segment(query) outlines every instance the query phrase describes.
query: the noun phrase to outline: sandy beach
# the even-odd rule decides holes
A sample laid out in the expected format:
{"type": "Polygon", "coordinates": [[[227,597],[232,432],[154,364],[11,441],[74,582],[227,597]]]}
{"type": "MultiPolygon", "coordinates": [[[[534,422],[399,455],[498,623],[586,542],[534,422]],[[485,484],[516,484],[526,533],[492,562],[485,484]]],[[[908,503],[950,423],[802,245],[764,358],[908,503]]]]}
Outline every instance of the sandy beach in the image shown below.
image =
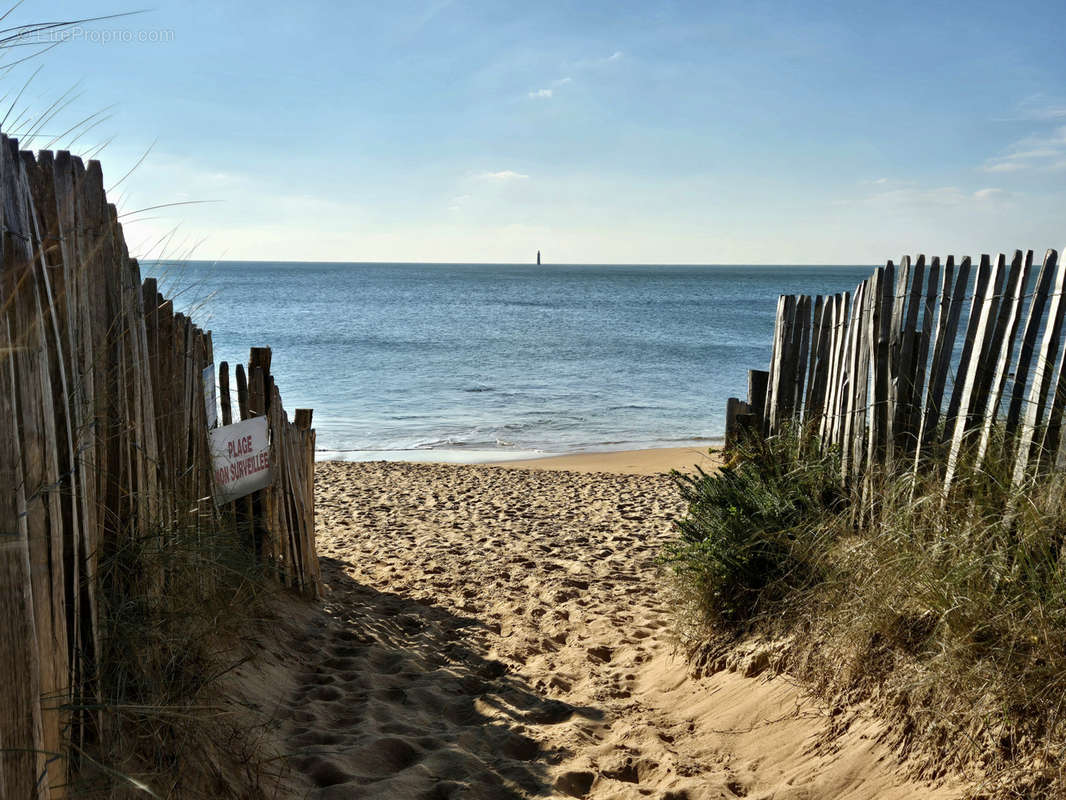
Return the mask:
{"type": "Polygon", "coordinates": [[[294,770],[293,796],[324,798],[526,798],[547,796],[605,798],[935,798],[956,796],[951,788],[909,783],[893,755],[877,744],[878,725],[861,722],[832,737],[826,712],[785,676],[774,676],[758,653],[708,677],[695,678],[676,647],[666,579],[655,560],[682,506],[668,476],[654,473],[708,458],[701,453],[652,451],[488,466],[324,462],[317,465],[317,539],[328,593],[322,608],[308,608],[282,625],[264,691],[276,700],[282,746],[294,770]]]}
{"type": "Polygon", "coordinates": [[[586,473],[600,473],[647,475],[668,473],[673,469],[690,472],[697,465],[706,470],[714,469],[720,462],[717,452],[720,448],[681,447],[677,448],[656,448],[636,450],[578,453],[574,454],[523,460],[492,462],[497,466],[522,469],[532,469],[586,473]]]}

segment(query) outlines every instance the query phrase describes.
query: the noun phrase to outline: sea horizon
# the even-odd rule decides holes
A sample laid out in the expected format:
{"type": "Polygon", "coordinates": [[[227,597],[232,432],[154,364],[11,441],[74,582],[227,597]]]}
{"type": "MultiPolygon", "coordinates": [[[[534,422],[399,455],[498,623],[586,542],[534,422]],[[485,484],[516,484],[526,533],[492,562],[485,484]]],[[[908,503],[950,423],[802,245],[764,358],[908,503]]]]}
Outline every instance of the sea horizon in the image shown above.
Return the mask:
{"type": "Polygon", "coordinates": [[[785,263],[669,262],[566,262],[544,261],[538,264],[535,259],[530,261],[408,261],[353,260],[234,259],[145,259],[141,265],[168,264],[208,265],[276,264],[299,265],[355,266],[376,265],[403,266],[484,266],[605,267],[651,267],[682,268],[686,267],[711,268],[852,268],[870,270],[884,264],[830,263],[785,263]]]}
{"type": "Polygon", "coordinates": [[[176,305],[214,333],[215,362],[244,363],[252,345],[273,348],[272,371],[283,390],[286,408],[313,407],[319,460],[401,460],[476,463],[578,453],[677,447],[710,448],[723,442],[725,398],[746,395],[747,370],[767,367],[777,295],[848,292],[870,271],[867,265],[788,265],[325,262],[223,261],[147,261],[141,268],[178,299],[176,305]]]}

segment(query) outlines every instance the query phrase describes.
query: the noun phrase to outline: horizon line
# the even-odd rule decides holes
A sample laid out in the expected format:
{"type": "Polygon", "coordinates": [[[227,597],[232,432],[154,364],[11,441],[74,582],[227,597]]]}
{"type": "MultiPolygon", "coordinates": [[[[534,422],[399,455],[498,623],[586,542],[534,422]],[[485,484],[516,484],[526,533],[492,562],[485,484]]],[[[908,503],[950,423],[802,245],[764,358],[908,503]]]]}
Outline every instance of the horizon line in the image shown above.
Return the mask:
{"type": "Polygon", "coordinates": [[[194,258],[141,258],[136,259],[142,263],[248,263],[331,264],[335,265],[358,264],[377,264],[427,266],[471,266],[475,265],[492,266],[626,266],[730,267],[873,267],[882,266],[883,262],[874,263],[842,262],[835,263],[815,262],[750,262],[746,263],[706,262],[602,262],[590,261],[568,262],[544,262],[539,264],[535,261],[504,262],[500,261],[393,261],[371,260],[332,260],[266,259],[232,258],[198,259],[194,258]]]}

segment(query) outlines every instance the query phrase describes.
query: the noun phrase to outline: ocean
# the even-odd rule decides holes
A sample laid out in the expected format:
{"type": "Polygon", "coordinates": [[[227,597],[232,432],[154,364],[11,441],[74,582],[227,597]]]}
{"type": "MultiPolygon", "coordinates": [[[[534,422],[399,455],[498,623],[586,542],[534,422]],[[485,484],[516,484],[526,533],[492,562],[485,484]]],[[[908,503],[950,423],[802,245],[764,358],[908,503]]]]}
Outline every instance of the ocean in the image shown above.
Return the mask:
{"type": "Polygon", "coordinates": [[[747,370],[768,365],[777,297],[783,293],[825,294],[853,290],[873,267],[428,264],[197,261],[142,264],[143,273],[157,277],[175,305],[213,333],[215,361],[246,362],[251,345],[272,347],[272,370],[287,410],[312,407],[320,458],[473,462],[582,451],[712,445],[722,441],[726,398],[746,396],[747,370]]]}

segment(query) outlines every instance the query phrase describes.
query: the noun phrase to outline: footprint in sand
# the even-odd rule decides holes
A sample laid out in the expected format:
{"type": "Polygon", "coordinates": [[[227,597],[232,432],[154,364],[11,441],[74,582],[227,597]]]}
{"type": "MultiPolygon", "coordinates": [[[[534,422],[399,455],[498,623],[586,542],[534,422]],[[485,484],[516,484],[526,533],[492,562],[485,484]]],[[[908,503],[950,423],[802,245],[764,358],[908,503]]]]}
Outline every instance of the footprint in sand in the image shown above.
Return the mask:
{"type": "MultiPolygon", "coordinates": [[[[674,666],[667,634],[669,606],[654,559],[684,507],[669,477],[585,475],[481,467],[380,464],[321,464],[330,476],[318,484],[318,536],[333,617],[299,633],[291,648],[298,662],[285,712],[291,762],[306,782],[304,797],[331,798],[523,800],[548,796],[612,800],[689,800],[781,794],[829,800],[806,785],[779,787],[772,766],[738,770],[737,747],[764,747],[766,737],[756,734],[753,745],[728,736],[718,740],[701,732],[728,691],[703,704],[708,695],[674,666]]],[[[873,798],[859,787],[864,769],[831,785],[856,789],[848,796],[873,798]]],[[[734,692],[739,698],[763,685],[753,682],[734,692]]]]}

